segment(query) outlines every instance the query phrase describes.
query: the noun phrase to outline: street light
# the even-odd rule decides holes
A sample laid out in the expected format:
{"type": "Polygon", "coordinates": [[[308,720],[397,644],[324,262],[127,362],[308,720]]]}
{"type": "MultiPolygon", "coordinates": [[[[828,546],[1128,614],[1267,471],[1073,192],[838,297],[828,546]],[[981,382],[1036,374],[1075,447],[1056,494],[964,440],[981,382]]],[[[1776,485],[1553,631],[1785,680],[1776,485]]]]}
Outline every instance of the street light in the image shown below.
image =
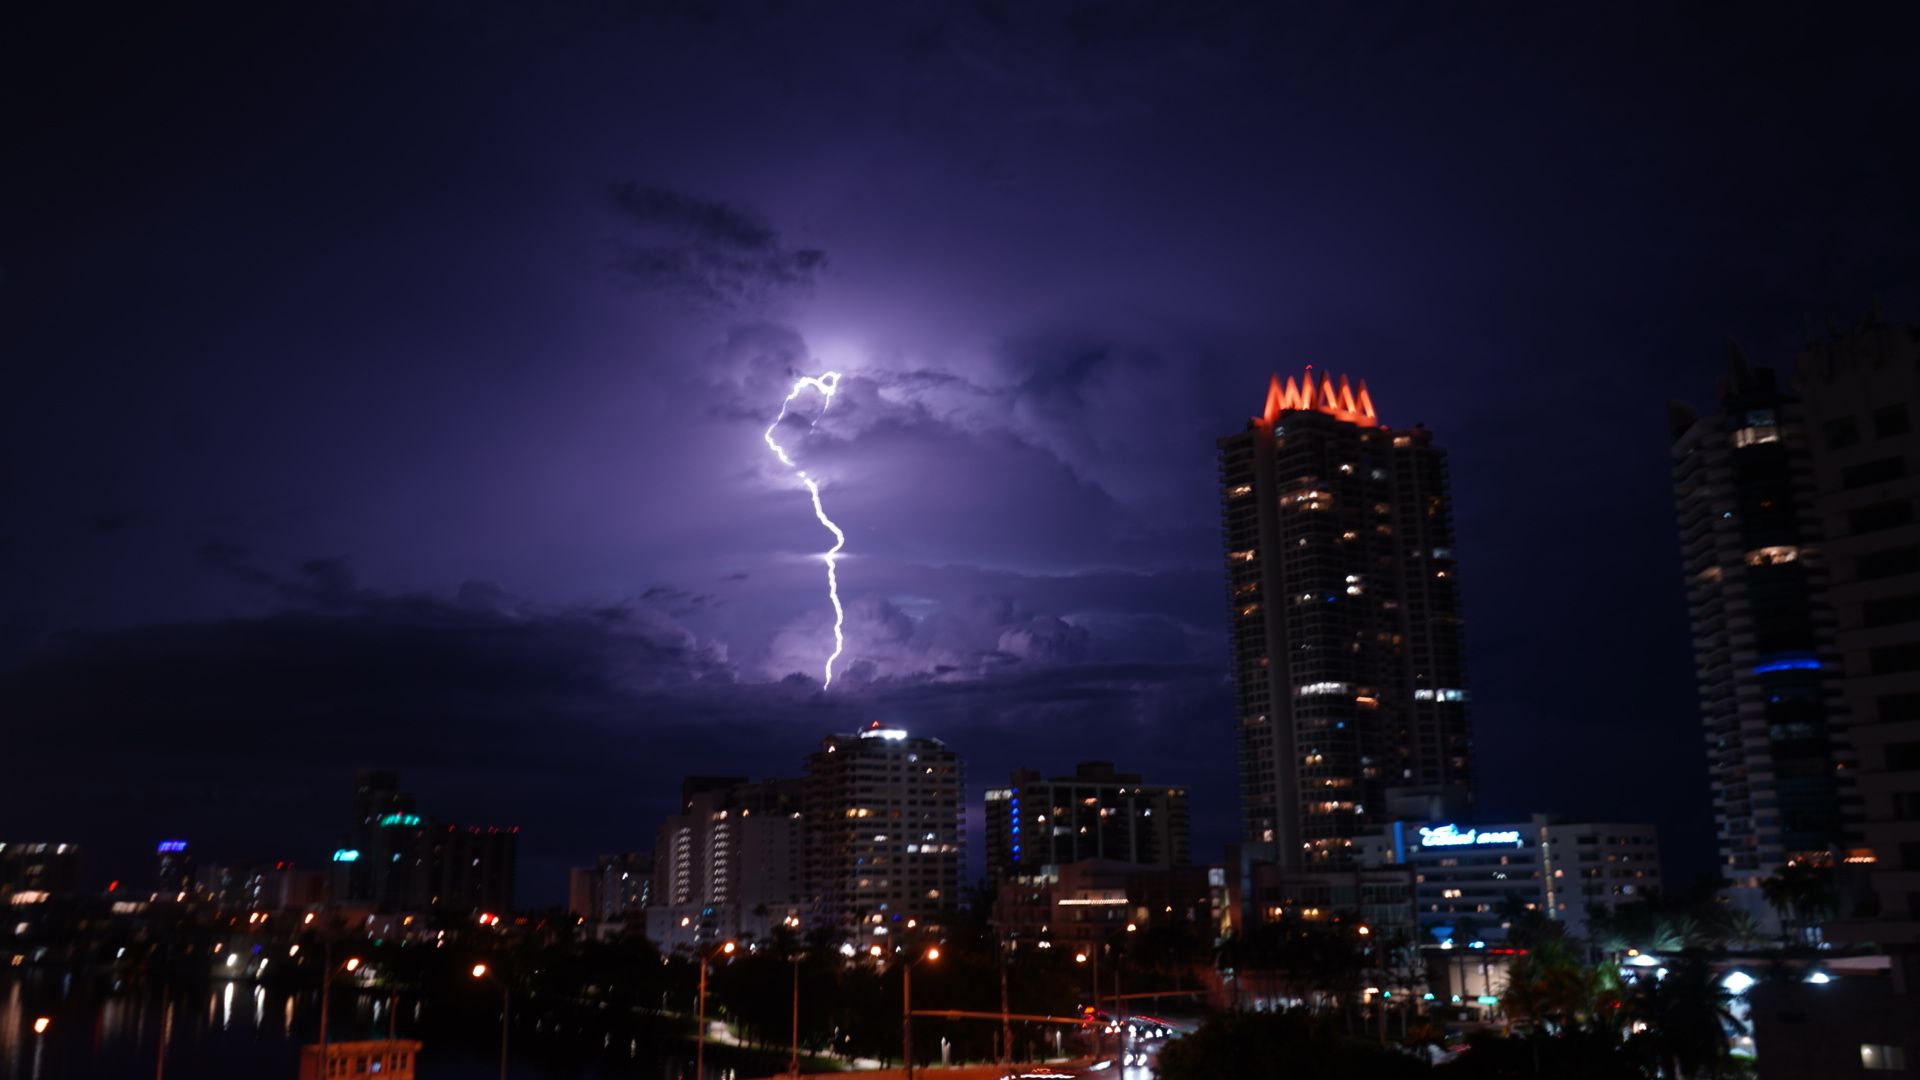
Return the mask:
{"type": "Polygon", "coordinates": [[[46,1016],[36,1017],[31,1028],[35,1034],[33,1059],[31,1069],[31,1080],[40,1080],[44,1045],[44,1035],[51,1025],[51,1018],[46,1016]]]}
{"type": "Polygon", "coordinates": [[[321,1068],[325,1068],[329,1035],[329,1020],[331,983],[339,971],[355,973],[362,964],[359,957],[349,957],[343,964],[336,966],[332,959],[332,943],[329,939],[324,950],[322,981],[322,999],[319,1023],[320,1031],[320,1054],[321,1068]]]}
{"type": "Polygon", "coordinates": [[[1092,1052],[1096,1058],[1099,1054],[1102,1041],[1102,1032],[1098,1012],[1099,979],[1097,954],[1090,948],[1075,953],[1075,962],[1082,964],[1092,963],[1091,971],[1092,1003],[1089,1007],[1090,1017],[1092,1021],[1092,1052]]]}
{"type": "Polygon", "coordinates": [[[483,979],[491,973],[502,989],[501,1045],[499,1072],[500,1080],[507,1080],[510,1021],[510,983],[504,975],[494,971],[485,963],[475,963],[471,969],[471,976],[477,980],[483,979]]]}
{"type": "Polygon", "coordinates": [[[913,1064],[911,1030],[911,1001],[910,978],[912,968],[919,963],[929,961],[939,961],[941,954],[938,947],[931,947],[921,957],[907,961],[902,967],[903,975],[903,1054],[906,1080],[912,1080],[913,1072],[913,1064]]]}
{"type": "MultiPolygon", "coordinates": [[[[794,948],[788,958],[792,968],[791,1033],[789,1076],[796,1078],[800,1077],[799,1060],[799,982],[800,964],[806,956],[805,950],[794,948]]],[[[782,922],[782,926],[789,931],[797,932],[802,924],[798,916],[790,914],[782,922]]]]}
{"type": "Polygon", "coordinates": [[[731,955],[736,949],[736,942],[727,941],[709,951],[703,951],[700,955],[699,984],[697,1000],[697,1027],[695,1080],[704,1080],[704,1050],[708,1035],[705,1010],[708,967],[711,960],[721,955],[731,955]]]}
{"type": "Polygon", "coordinates": [[[800,965],[807,955],[801,951],[796,951],[789,957],[792,979],[790,1059],[788,1072],[790,1076],[796,1079],[801,1076],[799,1062],[799,1013],[800,965]]]}

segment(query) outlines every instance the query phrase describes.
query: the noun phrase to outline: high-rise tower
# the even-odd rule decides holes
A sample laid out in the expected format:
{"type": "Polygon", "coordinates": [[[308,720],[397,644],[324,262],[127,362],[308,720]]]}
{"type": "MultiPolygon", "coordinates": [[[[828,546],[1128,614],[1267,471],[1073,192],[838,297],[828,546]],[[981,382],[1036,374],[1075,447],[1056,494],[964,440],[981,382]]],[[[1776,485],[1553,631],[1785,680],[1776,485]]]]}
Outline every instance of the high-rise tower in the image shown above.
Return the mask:
{"type": "Polygon", "coordinates": [[[825,925],[860,934],[863,949],[914,923],[924,928],[942,921],[958,905],[964,852],[963,816],[964,766],[960,756],[935,738],[909,736],[906,731],[876,721],[858,733],[828,736],[807,760],[805,813],[808,821],[808,879],[817,903],[816,919],[825,925]]]}
{"type": "Polygon", "coordinates": [[[1858,825],[1847,837],[1846,862],[1869,871],[1870,895],[1848,911],[1843,900],[1841,918],[1860,920],[1841,937],[1894,947],[1906,989],[1909,1024],[1920,1017],[1920,1003],[1913,996],[1920,983],[1920,437],[1920,327],[1885,320],[1876,306],[1871,316],[1822,343],[1809,343],[1800,360],[1799,378],[1813,438],[1814,492],[1831,578],[1838,688],[1847,705],[1849,739],[1859,759],[1851,778],[1859,792],[1858,825]]]}
{"type": "MultiPolygon", "coordinates": [[[[1230,596],[1244,836],[1251,843],[1271,843],[1281,868],[1309,868],[1348,862],[1354,837],[1384,823],[1413,796],[1463,813],[1472,781],[1472,749],[1467,712],[1458,585],[1444,454],[1423,427],[1394,430],[1378,421],[1368,389],[1308,370],[1303,380],[1272,378],[1263,412],[1240,433],[1218,440],[1230,596]]],[[[1414,816],[1443,816],[1418,808],[1414,816]]]]}
{"type": "Polygon", "coordinates": [[[1760,916],[1767,913],[1759,882],[1792,860],[1826,861],[1859,808],[1851,781],[1858,763],[1846,736],[1846,709],[1836,681],[1839,667],[1829,589],[1829,569],[1817,510],[1810,433],[1802,400],[1779,386],[1769,368],[1750,368],[1734,349],[1717,410],[1700,416],[1681,404],[1672,408],[1673,475],[1722,872],[1734,886],[1734,900],[1760,916]]]}

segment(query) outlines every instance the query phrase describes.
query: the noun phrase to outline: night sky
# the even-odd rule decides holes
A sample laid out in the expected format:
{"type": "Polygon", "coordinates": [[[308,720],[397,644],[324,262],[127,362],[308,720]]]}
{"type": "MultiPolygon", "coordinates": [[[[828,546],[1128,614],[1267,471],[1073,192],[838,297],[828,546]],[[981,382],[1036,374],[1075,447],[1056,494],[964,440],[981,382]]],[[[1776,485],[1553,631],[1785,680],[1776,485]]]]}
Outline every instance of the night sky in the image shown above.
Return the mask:
{"type": "Polygon", "coordinates": [[[154,840],[184,835],[205,858],[323,859],[345,827],[355,768],[396,767],[429,814],[522,827],[522,897],[559,901],[566,868],[601,852],[647,848],[685,773],[792,774],[821,736],[879,718],[946,739],[967,757],[974,794],[1021,764],[1060,773],[1091,757],[1194,787],[1196,857],[1214,859],[1237,827],[1215,444],[1261,406],[1267,373],[1314,366],[1365,378],[1388,425],[1427,424],[1451,454],[1484,817],[1543,812],[1658,822],[1673,877],[1711,870],[1711,826],[1667,470],[1667,400],[1711,401],[1729,334],[1758,362],[1790,363],[1805,325],[1852,324],[1879,297],[1890,318],[1920,319],[1920,91],[1902,7],[1690,14],[1644,8],[1068,3],[22,5],[0,14],[6,165],[0,174],[0,838],[82,841],[92,876],[147,879],[154,840]],[[795,376],[834,368],[846,376],[829,410],[782,433],[846,532],[847,661],[823,694],[831,615],[807,495],[760,441],[795,376]]]}

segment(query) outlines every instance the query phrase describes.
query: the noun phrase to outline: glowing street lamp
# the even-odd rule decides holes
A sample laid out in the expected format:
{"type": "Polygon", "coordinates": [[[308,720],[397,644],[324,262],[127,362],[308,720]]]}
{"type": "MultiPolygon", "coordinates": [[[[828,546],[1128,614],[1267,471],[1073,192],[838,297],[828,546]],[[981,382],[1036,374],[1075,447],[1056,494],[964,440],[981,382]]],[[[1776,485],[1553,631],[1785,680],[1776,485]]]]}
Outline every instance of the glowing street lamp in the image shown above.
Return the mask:
{"type": "Polygon", "coordinates": [[[912,1080],[914,1066],[912,1049],[911,1028],[911,996],[910,979],[912,968],[921,962],[939,961],[941,953],[938,947],[930,947],[921,957],[910,960],[902,965],[903,983],[903,1054],[906,1080],[912,1080]]]}
{"type": "Polygon", "coordinates": [[[44,1046],[44,1036],[51,1024],[51,1018],[46,1016],[36,1017],[31,1028],[35,1034],[33,1059],[31,1069],[31,1076],[36,1080],[41,1076],[41,1069],[44,1046]]]}
{"type": "Polygon", "coordinates": [[[331,985],[336,974],[343,970],[348,973],[356,973],[361,966],[361,960],[357,957],[349,957],[343,964],[336,966],[332,959],[332,942],[329,940],[324,951],[322,978],[322,997],[319,1023],[320,1029],[320,1060],[323,1064],[327,1060],[326,1053],[329,1037],[329,1018],[331,985]]]}
{"type": "Polygon", "coordinates": [[[500,1080],[507,1080],[509,1035],[510,1029],[510,984],[504,975],[494,971],[485,963],[475,963],[471,969],[471,976],[478,981],[492,975],[501,987],[502,993],[501,1044],[499,1070],[500,1080]]]}
{"type": "Polygon", "coordinates": [[[697,999],[697,1027],[695,1080],[704,1080],[704,1050],[708,1037],[706,1017],[706,993],[709,963],[717,956],[733,954],[737,947],[735,942],[728,940],[708,951],[703,951],[700,955],[699,984],[697,999]]]}

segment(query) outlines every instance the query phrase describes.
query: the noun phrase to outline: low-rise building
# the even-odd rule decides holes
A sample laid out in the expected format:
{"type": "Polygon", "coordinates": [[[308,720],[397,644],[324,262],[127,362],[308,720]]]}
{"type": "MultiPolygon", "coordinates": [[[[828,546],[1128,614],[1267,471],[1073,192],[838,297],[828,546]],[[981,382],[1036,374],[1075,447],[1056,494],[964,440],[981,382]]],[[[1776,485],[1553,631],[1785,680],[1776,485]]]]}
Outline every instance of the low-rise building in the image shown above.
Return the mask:
{"type": "Polygon", "coordinates": [[[1519,911],[1538,911],[1563,924],[1569,937],[1589,937],[1589,912],[1639,901],[1660,885],[1658,847],[1654,827],[1646,824],[1569,823],[1536,814],[1525,822],[1467,825],[1454,822],[1400,822],[1360,840],[1361,859],[1365,865],[1407,867],[1413,874],[1413,899],[1423,944],[1505,942],[1510,918],[1519,911]]]}
{"type": "Polygon", "coordinates": [[[1077,764],[1073,776],[1044,779],[1037,771],[1022,769],[1014,771],[1007,787],[986,791],[984,824],[987,874],[990,884],[1016,879],[1052,878],[1060,866],[1091,859],[1161,867],[1185,866],[1189,861],[1188,791],[1184,787],[1145,783],[1141,774],[1118,772],[1110,762],[1094,761],[1077,764]]]}
{"type": "Polygon", "coordinates": [[[1215,934],[1213,901],[1208,867],[1149,867],[1108,860],[1085,860],[1057,867],[1051,880],[1009,880],[997,892],[993,919],[997,933],[1006,940],[1079,944],[1169,923],[1190,927],[1199,940],[1211,942],[1215,934]]]}

